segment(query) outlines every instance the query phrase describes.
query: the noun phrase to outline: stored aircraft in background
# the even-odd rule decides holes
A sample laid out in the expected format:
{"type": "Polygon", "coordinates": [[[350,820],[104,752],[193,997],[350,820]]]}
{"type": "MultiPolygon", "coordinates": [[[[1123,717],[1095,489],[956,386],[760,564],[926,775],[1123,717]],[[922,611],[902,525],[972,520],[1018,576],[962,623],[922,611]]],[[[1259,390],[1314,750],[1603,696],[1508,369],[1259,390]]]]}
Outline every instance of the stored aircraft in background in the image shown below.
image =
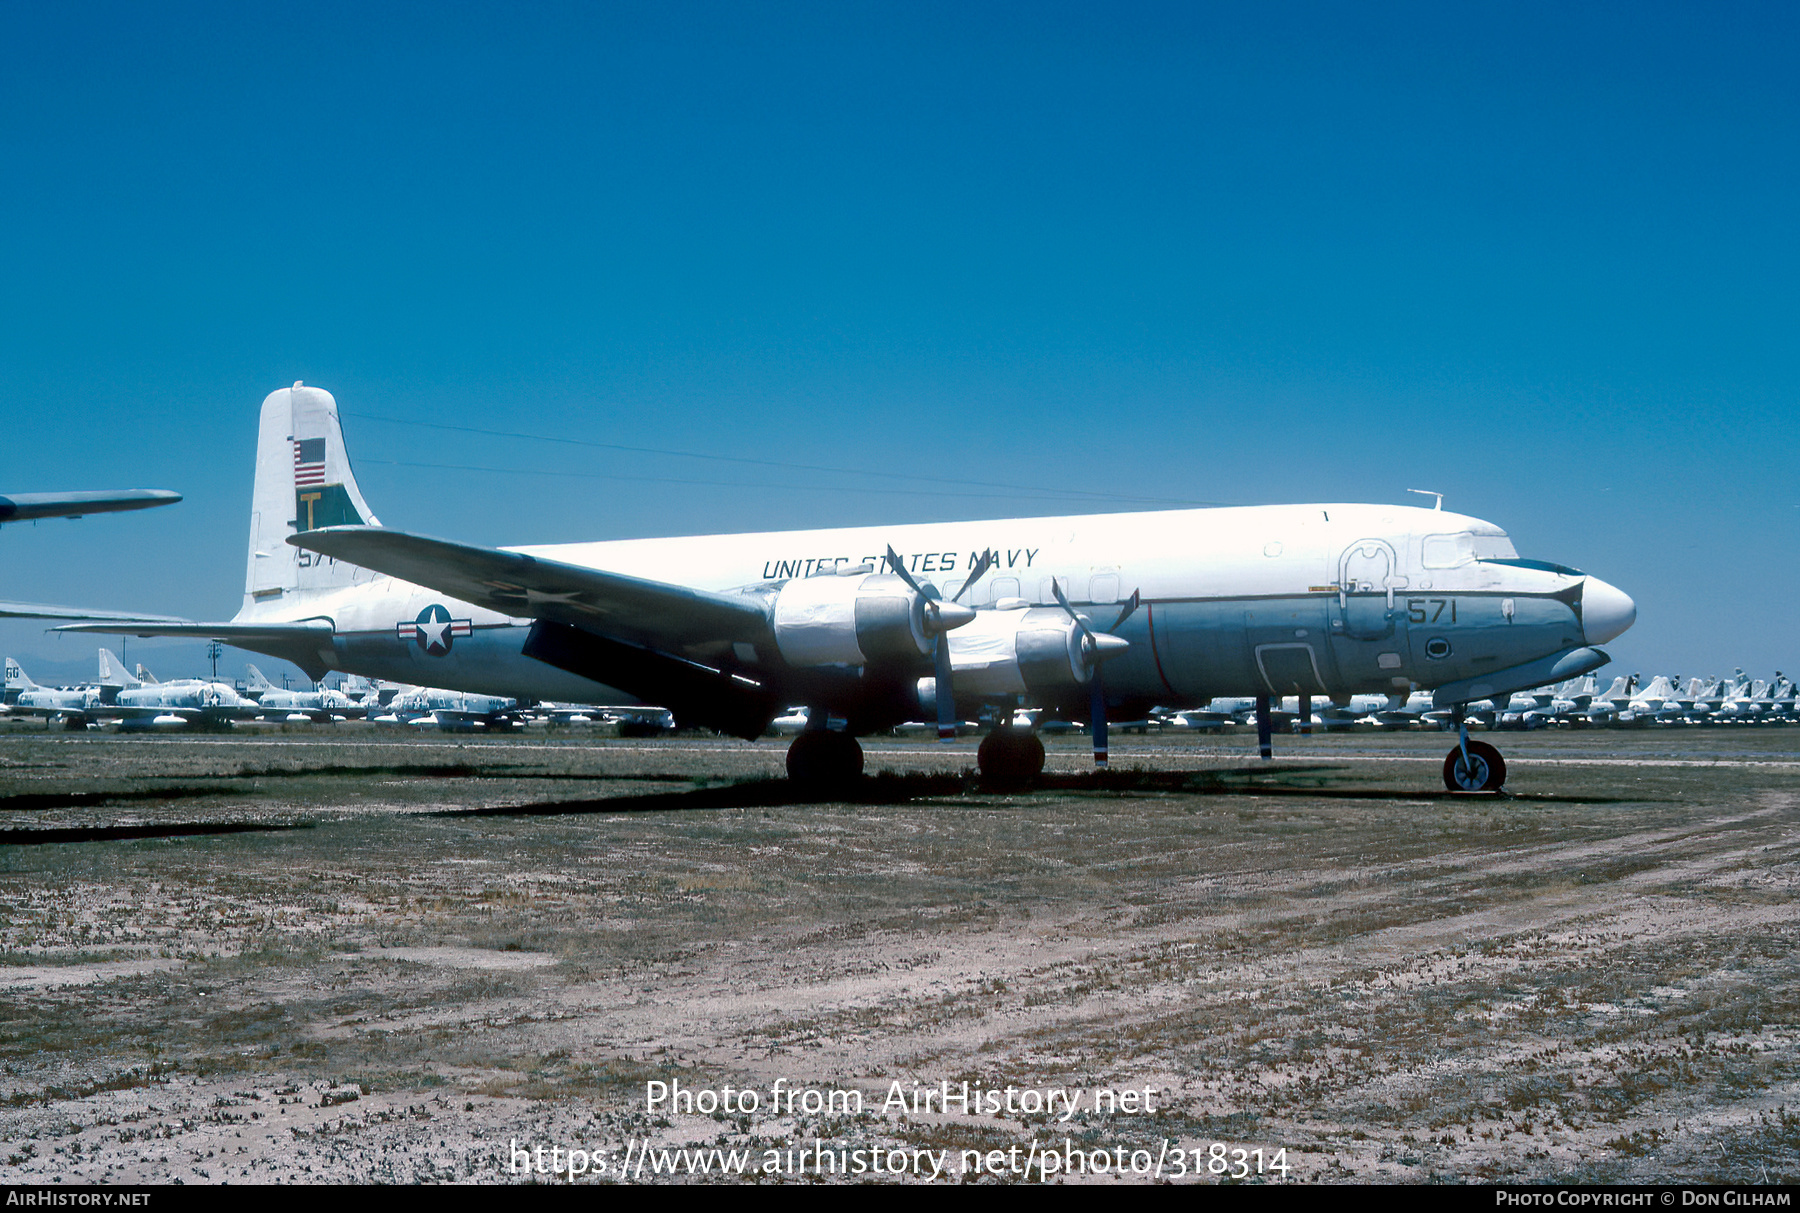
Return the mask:
{"type": "Polygon", "coordinates": [[[385,713],[406,724],[422,726],[434,725],[442,729],[495,729],[524,723],[518,712],[519,704],[516,698],[458,691],[434,687],[414,687],[396,696],[387,707],[385,713]]]}
{"type": "Polygon", "coordinates": [[[10,657],[5,660],[5,699],[7,715],[44,718],[47,725],[60,724],[70,729],[82,729],[97,719],[97,714],[105,705],[105,696],[99,684],[53,688],[41,686],[29,677],[17,661],[10,657]]]}
{"type": "Polygon", "coordinates": [[[298,691],[274,686],[254,664],[247,666],[246,696],[255,700],[258,714],[264,720],[325,722],[362,716],[365,712],[343,692],[324,688],[310,691],[298,691]]]}
{"type": "Polygon", "coordinates": [[[239,695],[233,687],[221,682],[203,679],[177,679],[157,683],[139,664],[139,676],[122,673],[122,662],[108,649],[100,650],[101,685],[109,698],[101,718],[119,721],[124,728],[222,727],[236,721],[256,718],[256,703],[239,695]]]}
{"type": "Polygon", "coordinates": [[[142,684],[123,672],[118,658],[107,649],[98,650],[96,681],[84,685],[50,688],[41,686],[32,680],[16,660],[10,657],[5,660],[7,710],[10,715],[43,717],[48,725],[60,724],[74,730],[107,721],[124,720],[126,713],[113,710],[120,690],[142,684]]]}
{"type": "MultiPolygon", "coordinates": [[[[1360,503],[1226,508],[636,540],[493,549],[381,528],[354,481],[331,394],[299,384],[271,393],[262,405],[244,601],[230,622],[84,623],[73,630],[211,638],[292,661],[316,680],[328,670],[522,699],[615,703],[622,695],[667,706],[680,721],[752,739],[790,704],[806,704],[809,724],[788,750],[789,772],[801,779],[845,778],[862,767],[857,736],[912,719],[938,719],[941,733],[982,706],[1034,706],[1092,721],[1097,762],[1107,758],[1106,721],[1143,719],[1152,705],[1202,705],[1219,695],[1253,696],[1266,724],[1271,698],[1431,691],[1440,710],[1578,676],[1609,660],[1597,647],[1632,625],[1636,606],[1620,589],[1570,567],[1520,558],[1499,526],[1445,510],[1360,503]]],[[[1043,747],[1031,731],[999,727],[981,745],[983,772],[1016,779],[1042,768],[1043,747]]],[[[1505,776],[1498,752],[1465,736],[1444,762],[1449,787],[1497,788],[1505,776]]]]}
{"type": "Polygon", "coordinates": [[[254,718],[255,706],[223,683],[188,678],[164,683],[146,683],[122,671],[118,657],[103,648],[98,654],[99,676],[95,685],[55,689],[38,687],[15,661],[7,658],[8,715],[45,717],[47,724],[61,724],[73,730],[95,724],[116,722],[126,728],[162,728],[223,726],[237,720],[254,718]]]}

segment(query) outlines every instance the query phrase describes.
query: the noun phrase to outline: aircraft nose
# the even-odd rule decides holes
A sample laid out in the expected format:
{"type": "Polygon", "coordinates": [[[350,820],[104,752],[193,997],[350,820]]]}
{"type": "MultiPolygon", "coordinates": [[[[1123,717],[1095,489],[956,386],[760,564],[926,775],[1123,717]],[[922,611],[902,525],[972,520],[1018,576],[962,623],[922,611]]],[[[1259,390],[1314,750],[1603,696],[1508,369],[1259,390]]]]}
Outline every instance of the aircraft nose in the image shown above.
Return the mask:
{"type": "Polygon", "coordinates": [[[1614,639],[1632,626],[1636,616],[1635,602],[1621,590],[1595,577],[1588,576],[1582,595],[1582,615],[1584,636],[1589,643],[1602,643],[1614,639]]]}

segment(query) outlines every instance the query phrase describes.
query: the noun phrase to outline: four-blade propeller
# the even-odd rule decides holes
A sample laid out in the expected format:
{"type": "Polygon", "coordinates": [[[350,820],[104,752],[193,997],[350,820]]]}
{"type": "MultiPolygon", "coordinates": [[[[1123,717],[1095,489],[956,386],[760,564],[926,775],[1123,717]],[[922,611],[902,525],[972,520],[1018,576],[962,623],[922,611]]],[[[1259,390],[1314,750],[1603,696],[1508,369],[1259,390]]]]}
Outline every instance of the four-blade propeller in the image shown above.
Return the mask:
{"type": "Polygon", "coordinates": [[[955,737],[956,711],[952,682],[952,661],[946,633],[975,619],[976,611],[958,601],[993,564],[993,552],[985,550],[968,579],[950,600],[945,601],[931,583],[920,584],[906,569],[901,558],[890,545],[887,550],[887,564],[921,599],[924,631],[932,637],[939,740],[951,740],[955,737]]]}
{"type": "Polygon", "coordinates": [[[1111,626],[1103,632],[1095,632],[1085,617],[1075,612],[1059,583],[1052,578],[1052,591],[1058,603],[1080,629],[1082,659],[1089,671],[1091,729],[1095,765],[1102,768],[1108,766],[1108,738],[1105,695],[1102,672],[1102,662],[1128,649],[1129,642],[1113,634],[1137,609],[1140,603],[1139,593],[1135,590],[1111,626]]]}

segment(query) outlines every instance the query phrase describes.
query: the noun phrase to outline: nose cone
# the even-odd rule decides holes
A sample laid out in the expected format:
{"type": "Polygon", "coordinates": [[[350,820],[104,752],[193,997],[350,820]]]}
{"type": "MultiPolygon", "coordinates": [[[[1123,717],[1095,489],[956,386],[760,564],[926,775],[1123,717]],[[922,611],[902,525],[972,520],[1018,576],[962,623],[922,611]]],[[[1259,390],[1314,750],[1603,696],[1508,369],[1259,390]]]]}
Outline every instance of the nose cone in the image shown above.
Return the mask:
{"type": "Polygon", "coordinates": [[[1632,626],[1636,616],[1636,607],[1632,599],[1619,589],[1595,577],[1588,576],[1582,595],[1582,615],[1584,636],[1589,643],[1603,643],[1614,639],[1632,626]]]}

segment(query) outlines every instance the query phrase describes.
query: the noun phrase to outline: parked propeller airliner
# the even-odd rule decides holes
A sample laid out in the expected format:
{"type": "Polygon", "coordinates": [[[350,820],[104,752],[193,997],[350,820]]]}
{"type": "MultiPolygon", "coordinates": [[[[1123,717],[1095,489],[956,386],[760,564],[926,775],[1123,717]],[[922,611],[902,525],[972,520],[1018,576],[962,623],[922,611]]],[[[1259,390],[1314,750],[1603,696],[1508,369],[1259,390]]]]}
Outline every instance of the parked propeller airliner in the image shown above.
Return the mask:
{"type": "MultiPolygon", "coordinates": [[[[1573,678],[1609,660],[1597,647],[1632,625],[1636,606],[1621,590],[1572,568],[1521,558],[1496,525],[1436,508],[1343,504],[1226,508],[617,541],[494,550],[382,528],[351,474],[333,396],[299,384],[270,394],[262,405],[245,597],[231,622],[86,623],[74,630],[212,638],[293,661],[316,680],[331,668],[383,679],[525,699],[617,703],[621,694],[669,707],[680,721],[753,739],[790,704],[807,704],[809,725],[789,748],[788,769],[798,778],[840,778],[861,769],[859,735],[918,718],[939,720],[941,734],[986,704],[1037,707],[1092,718],[1097,761],[1107,757],[1106,720],[1142,719],[1153,704],[1202,706],[1218,695],[1269,697],[1403,694],[1423,686],[1440,709],[1573,678]]],[[[1042,745],[1030,730],[997,728],[980,747],[984,772],[1017,778],[1042,768],[1042,745]]],[[[1444,765],[1451,788],[1497,788],[1505,775],[1499,753],[1465,735],[1444,765]]]]}

